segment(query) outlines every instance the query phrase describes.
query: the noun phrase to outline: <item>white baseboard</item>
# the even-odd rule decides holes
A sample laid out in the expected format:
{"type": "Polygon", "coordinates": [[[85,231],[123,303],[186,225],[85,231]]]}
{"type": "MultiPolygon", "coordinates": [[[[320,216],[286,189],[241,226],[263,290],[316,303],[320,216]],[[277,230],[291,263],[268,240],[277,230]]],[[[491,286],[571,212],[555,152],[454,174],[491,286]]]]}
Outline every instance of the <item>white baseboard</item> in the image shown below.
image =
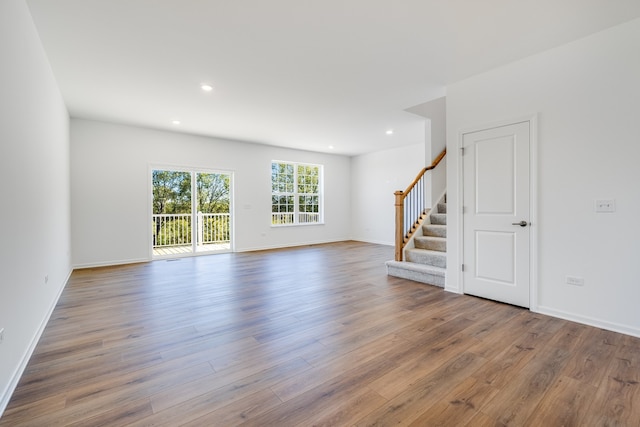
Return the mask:
{"type": "Polygon", "coordinates": [[[341,242],[352,240],[353,239],[339,239],[331,240],[323,240],[304,242],[297,243],[293,244],[279,245],[271,245],[254,247],[236,248],[235,252],[241,253],[244,252],[248,252],[278,249],[292,248],[313,245],[325,244],[341,242]]]}
{"type": "Polygon", "coordinates": [[[144,257],[140,259],[121,260],[115,261],[110,261],[95,263],[77,264],[73,266],[73,269],[80,269],[93,268],[106,267],[110,266],[131,264],[140,263],[150,262],[152,260],[144,257]]]}
{"type": "Polygon", "coordinates": [[[350,239],[353,241],[375,244],[387,246],[395,246],[395,242],[383,241],[365,239],[355,238],[350,239]]]}
{"type": "Polygon", "coordinates": [[[632,336],[639,337],[640,339],[640,329],[616,323],[606,321],[563,311],[543,306],[538,306],[535,312],[583,324],[632,336]]]}
{"type": "Polygon", "coordinates": [[[457,294],[463,294],[459,288],[460,287],[455,287],[447,286],[446,279],[446,275],[445,277],[445,284],[444,289],[445,291],[457,294]]]}
{"type": "Polygon", "coordinates": [[[68,273],[57,294],[49,308],[47,313],[43,319],[22,358],[20,363],[15,370],[9,382],[0,396],[0,417],[2,416],[24,372],[41,336],[45,329],[52,314],[73,271],[72,268],[68,273]]]}

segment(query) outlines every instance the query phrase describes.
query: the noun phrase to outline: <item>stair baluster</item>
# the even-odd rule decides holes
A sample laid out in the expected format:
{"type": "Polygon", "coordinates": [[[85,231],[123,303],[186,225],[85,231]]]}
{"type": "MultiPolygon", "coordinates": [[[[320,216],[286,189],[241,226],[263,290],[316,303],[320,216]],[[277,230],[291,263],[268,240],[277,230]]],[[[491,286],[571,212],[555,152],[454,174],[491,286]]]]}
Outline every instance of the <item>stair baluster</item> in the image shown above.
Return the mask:
{"type": "Polygon", "coordinates": [[[430,170],[435,169],[440,162],[446,155],[446,148],[438,156],[431,165],[422,169],[414,180],[405,191],[398,190],[394,193],[395,199],[395,219],[396,223],[395,232],[395,261],[403,261],[403,250],[406,242],[419,225],[421,220],[427,209],[426,202],[424,197],[425,189],[425,173],[430,170]]]}

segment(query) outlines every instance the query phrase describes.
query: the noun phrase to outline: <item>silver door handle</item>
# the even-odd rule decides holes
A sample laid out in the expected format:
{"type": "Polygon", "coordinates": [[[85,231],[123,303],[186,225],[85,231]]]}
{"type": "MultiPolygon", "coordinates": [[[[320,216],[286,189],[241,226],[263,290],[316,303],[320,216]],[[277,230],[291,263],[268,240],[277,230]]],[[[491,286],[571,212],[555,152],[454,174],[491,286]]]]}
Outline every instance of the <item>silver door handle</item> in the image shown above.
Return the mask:
{"type": "Polygon", "coordinates": [[[517,223],[512,223],[512,225],[517,225],[522,227],[526,227],[528,224],[528,222],[523,220],[524,221],[521,221],[517,223]]]}

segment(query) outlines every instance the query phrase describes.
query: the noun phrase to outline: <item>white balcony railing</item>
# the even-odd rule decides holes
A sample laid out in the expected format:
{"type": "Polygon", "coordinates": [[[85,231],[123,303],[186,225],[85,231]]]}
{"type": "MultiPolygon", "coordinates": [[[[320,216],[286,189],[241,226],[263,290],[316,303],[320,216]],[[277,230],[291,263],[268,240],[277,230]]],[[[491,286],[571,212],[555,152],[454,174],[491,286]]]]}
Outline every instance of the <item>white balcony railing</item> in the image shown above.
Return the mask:
{"type": "Polygon", "coordinates": [[[228,243],[230,240],[230,214],[226,213],[210,213],[206,214],[198,212],[197,217],[198,244],[207,244],[228,243]]]}
{"type": "Polygon", "coordinates": [[[298,222],[294,221],[296,213],[275,213],[275,211],[272,215],[272,225],[304,224],[308,224],[317,223],[320,221],[320,217],[319,213],[298,213],[298,222]]]}
{"type": "MultiPolygon", "coordinates": [[[[192,245],[192,214],[153,214],[153,244],[154,248],[173,246],[181,246],[192,245]]],[[[230,215],[227,213],[198,213],[196,216],[196,239],[197,245],[228,243],[230,240],[230,215]]]]}

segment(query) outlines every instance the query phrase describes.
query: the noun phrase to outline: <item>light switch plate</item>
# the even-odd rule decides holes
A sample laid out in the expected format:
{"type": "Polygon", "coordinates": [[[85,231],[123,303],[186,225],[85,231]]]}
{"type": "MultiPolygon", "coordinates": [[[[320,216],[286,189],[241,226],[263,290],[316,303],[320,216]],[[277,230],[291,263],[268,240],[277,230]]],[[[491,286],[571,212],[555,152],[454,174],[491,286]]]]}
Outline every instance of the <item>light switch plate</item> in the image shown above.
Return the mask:
{"type": "Polygon", "coordinates": [[[584,286],[584,280],[582,277],[570,276],[566,276],[565,281],[567,284],[577,286],[584,286]]]}

